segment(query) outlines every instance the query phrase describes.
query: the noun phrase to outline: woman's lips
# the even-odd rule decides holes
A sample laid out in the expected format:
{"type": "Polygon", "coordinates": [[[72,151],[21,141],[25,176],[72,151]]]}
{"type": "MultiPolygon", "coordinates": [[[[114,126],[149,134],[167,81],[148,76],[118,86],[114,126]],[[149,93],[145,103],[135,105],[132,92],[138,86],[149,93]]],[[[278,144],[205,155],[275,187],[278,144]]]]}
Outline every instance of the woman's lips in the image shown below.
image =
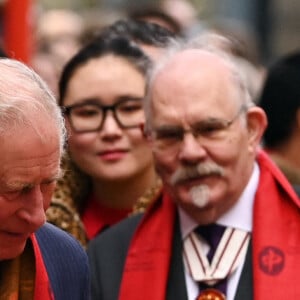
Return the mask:
{"type": "Polygon", "coordinates": [[[99,154],[100,158],[107,161],[113,161],[122,159],[128,152],[128,150],[119,149],[116,149],[112,150],[101,151],[99,154]]]}

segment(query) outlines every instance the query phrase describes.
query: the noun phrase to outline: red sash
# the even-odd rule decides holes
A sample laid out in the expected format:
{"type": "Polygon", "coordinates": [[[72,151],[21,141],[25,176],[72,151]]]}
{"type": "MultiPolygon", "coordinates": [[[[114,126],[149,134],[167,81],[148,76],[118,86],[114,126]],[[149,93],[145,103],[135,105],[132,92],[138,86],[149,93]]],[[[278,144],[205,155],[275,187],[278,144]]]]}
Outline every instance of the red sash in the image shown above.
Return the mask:
{"type": "Polygon", "coordinates": [[[266,154],[261,153],[258,160],[260,166],[261,172],[260,180],[254,206],[253,227],[253,256],[254,300],[277,299],[300,299],[300,287],[298,278],[300,274],[300,220],[299,199],[287,180],[273,163],[267,158],[266,154]]]}
{"type": "Polygon", "coordinates": [[[47,272],[40,249],[38,243],[34,234],[31,235],[31,240],[32,242],[35,255],[36,272],[35,285],[34,300],[53,300],[54,296],[51,289],[51,285],[48,276],[47,272]]]}
{"type": "MultiPolygon", "coordinates": [[[[260,168],[260,181],[254,204],[253,241],[253,265],[254,287],[254,300],[260,300],[271,299],[276,300],[300,298],[300,286],[298,279],[300,272],[300,201],[286,179],[266,155],[262,151],[257,158],[260,168]]],[[[170,260],[176,208],[171,199],[166,194],[163,198],[153,204],[145,215],[132,240],[126,261],[120,292],[119,300],[138,300],[142,298],[146,300],[165,300],[170,260]]]]}

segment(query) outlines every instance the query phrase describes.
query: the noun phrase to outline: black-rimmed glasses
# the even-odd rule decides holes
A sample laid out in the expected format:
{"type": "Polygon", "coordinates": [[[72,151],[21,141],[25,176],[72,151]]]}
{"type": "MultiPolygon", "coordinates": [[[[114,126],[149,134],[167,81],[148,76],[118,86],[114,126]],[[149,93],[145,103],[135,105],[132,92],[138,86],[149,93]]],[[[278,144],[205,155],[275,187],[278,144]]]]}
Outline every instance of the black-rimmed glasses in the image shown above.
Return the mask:
{"type": "Polygon", "coordinates": [[[75,132],[80,133],[97,131],[101,130],[105,120],[108,111],[111,111],[115,120],[121,128],[135,128],[140,127],[143,122],[145,117],[142,105],[142,99],[138,98],[133,99],[124,99],[118,102],[113,105],[102,105],[96,102],[89,102],[67,106],[63,108],[66,116],[68,116],[72,128],[75,132]]]}

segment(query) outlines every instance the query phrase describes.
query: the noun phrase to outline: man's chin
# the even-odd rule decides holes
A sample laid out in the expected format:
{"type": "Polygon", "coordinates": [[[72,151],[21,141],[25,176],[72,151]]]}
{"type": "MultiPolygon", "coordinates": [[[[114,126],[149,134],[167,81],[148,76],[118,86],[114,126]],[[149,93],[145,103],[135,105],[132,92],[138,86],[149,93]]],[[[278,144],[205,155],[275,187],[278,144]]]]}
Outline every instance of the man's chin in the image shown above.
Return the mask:
{"type": "Polygon", "coordinates": [[[6,260],[13,259],[17,257],[23,253],[26,243],[25,241],[23,244],[19,244],[19,245],[13,247],[9,247],[0,249],[0,261],[2,260],[6,260]]]}
{"type": "Polygon", "coordinates": [[[209,202],[210,196],[210,190],[208,186],[206,185],[196,185],[198,186],[193,186],[189,191],[190,199],[191,197],[191,202],[196,206],[200,208],[203,208],[207,206],[209,202]]]}

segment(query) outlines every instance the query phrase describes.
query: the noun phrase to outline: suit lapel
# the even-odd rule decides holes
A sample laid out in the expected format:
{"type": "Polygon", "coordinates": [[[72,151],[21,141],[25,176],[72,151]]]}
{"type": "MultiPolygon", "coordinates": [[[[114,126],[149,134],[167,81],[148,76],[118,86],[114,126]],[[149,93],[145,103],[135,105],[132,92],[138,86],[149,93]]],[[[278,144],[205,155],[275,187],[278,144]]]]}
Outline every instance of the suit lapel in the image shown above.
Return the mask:
{"type": "Polygon", "coordinates": [[[252,300],[253,298],[253,282],[252,261],[252,246],[251,239],[249,244],[244,265],[240,279],[238,286],[236,295],[234,299],[235,300],[252,300]]]}
{"type": "Polygon", "coordinates": [[[184,300],[188,300],[184,272],[184,268],[182,256],[182,246],[181,233],[179,223],[179,219],[177,215],[175,225],[175,231],[172,244],[172,248],[173,250],[171,256],[170,269],[168,281],[167,292],[166,300],[172,300],[177,299],[184,300]]]}

